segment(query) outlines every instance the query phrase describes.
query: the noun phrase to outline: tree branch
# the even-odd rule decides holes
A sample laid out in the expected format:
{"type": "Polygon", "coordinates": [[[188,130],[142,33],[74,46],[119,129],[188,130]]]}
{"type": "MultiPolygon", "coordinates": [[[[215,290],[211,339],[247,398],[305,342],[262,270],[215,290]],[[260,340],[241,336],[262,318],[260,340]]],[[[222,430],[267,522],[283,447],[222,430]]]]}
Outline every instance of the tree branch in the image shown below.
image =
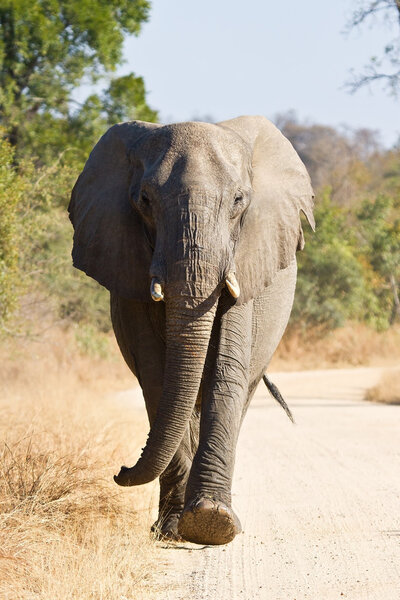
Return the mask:
{"type": "MultiPolygon", "coordinates": [[[[344,87],[348,89],[351,93],[355,93],[358,89],[376,81],[384,81],[386,85],[395,97],[400,89],[400,28],[395,40],[384,48],[380,59],[371,59],[371,63],[366,67],[364,73],[358,76],[353,75],[353,79],[345,83],[344,87]],[[384,61],[394,69],[393,73],[383,72],[377,70],[383,68],[384,61]]],[[[367,2],[364,1],[359,8],[353,12],[352,18],[347,24],[347,32],[356,27],[370,17],[383,12],[387,13],[387,17],[393,24],[393,18],[395,15],[400,27],[400,0],[375,0],[367,2]]]]}
{"type": "Polygon", "coordinates": [[[390,10],[390,4],[392,4],[392,0],[376,0],[371,2],[368,8],[360,8],[354,12],[351,19],[347,25],[347,29],[350,30],[358,26],[364,22],[370,16],[382,11],[390,10]]]}
{"type": "Polygon", "coordinates": [[[396,90],[400,85],[400,69],[392,74],[386,73],[380,73],[375,71],[370,74],[367,74],[357,77],[352,81],[347,82],[344,87],[348,89],[350,93],[354,94],[359,89],[371,83],[376,81],[383,80],[387,83],[386,87],[391,88],[393,93],[396,94],[396,90]]]}
{"type": "Polygon", "coordinates": [[[397,286],[395,278],[393,274],[391,274],[390,277],[390,286],[392,291],[393,297],[393,308],[391,317],[390,322],[391,326],[393,324],[397,317],[398,317],[400,321],[400,301],[398,293],[397,286]]]}

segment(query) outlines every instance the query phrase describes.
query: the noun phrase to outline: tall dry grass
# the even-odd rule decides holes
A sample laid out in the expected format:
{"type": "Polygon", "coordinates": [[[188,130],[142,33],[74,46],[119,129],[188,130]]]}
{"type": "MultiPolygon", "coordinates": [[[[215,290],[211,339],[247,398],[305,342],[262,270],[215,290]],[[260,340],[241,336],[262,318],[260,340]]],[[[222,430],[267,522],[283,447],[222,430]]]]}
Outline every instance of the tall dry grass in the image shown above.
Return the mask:
{"type": "Polygon", "coordinates": [[[293,370],[336,368],[359,366],[394,366],[400,362],[400,326],[393,327],[383,332],[379,332],[362,324],[349,324],[344,327],[331,331],[322,336],[316,331],[303,331],[287,330],[273,358],[270,369],[275,370],[293,370]]]}
{"type": "MultiPolygon", "coordinates": [[[[157,491],[153,484],[126,490],[116,487],[111,476],[127,459],[135,459],[144,443],[148,427],[144,414],[129,408],[115,399],[115,392],[133,386],[133,380],[113,342],[108,343],[107,360],[87,356],[93,345],[89,332],[74,333],[52,328],[38,341],[17,339],[0,348],[0,600],[138,600],[152,597],[150,572],[155,569],[154,548],[148,533],[151,522],[150,505],[154,503],[157,491]],[[79,354],[83,342],[86,354],[79,354]]],[[[274,362],[274,368],[289,369],[315,368],[363,364],[389,364],[400,357],[400,331],[396,329],[382,334],[358,326],[337,330],[323,339],[289,332],[282,342],[274,362]]]]}
{"type": "Polygon", "coordinates": [[[388,370],[383,373],[381,378],[377,385],[367,390],[366,395],[366,399],[370,401],[379,402],[387,404],[391,404],[400,405],[400,368],[398,369],[388,370]]]}
{"type": "Polygon", "coordinates": [[[128,457],[137,457],[145,438],[148,427],[144,416],[120,407],[111,397],[113,391],[132,385],[133,381],[121,361],[102,361],[79,356],[73,338],[64,332],[59,331],[44,343],[18,342],[0,350],[0,599],[5,600],[112,600],[150,598],[152,593],[145,581],[153,565],[153,545],[148,534],[150,523],[149,505],[156,493],[153,485],[123,491],[114,484],[111,476],[128,457]]]}

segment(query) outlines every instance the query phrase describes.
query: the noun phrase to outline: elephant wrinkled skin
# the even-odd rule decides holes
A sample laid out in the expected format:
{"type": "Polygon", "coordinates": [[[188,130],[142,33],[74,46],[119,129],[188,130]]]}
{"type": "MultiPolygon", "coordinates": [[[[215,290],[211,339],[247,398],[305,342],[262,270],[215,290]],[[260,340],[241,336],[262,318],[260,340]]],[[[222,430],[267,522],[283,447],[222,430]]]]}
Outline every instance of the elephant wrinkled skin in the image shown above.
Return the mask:
{"type": "Polygon", "coordinates": [[[74,230],[73,263],[111,291],[111,320],[122,355],[142,387],[151,428],[145,448],[135,467],[123,467],[114,481],[123,486],[139,485],[160,477],[159,517],[154,527],[161,536],[206,544],[227,544],[240,530],[240,522],[231,507],[231,487],[237,438],[248,404],[284,332],[292,307],[296,278],[296,251],[304,246],[300,210],[314,229],[312,188],[306,169],[288,140],[264,117],[241,117],[217,124],[190,122],[164,126],[136,121],[115,125],[98,141],[74,187],[69,208],[74,230]]]}

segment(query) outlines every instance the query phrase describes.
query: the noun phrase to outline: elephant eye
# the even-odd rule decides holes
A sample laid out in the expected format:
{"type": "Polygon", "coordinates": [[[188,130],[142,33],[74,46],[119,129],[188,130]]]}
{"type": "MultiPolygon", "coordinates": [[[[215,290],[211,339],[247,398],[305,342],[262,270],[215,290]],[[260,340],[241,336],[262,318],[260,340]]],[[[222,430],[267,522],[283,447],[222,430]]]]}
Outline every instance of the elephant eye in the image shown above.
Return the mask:
{"type": "Polygon", "coordinates": [[[243,209],[245,204],[243,195],[241,192],[237,192],[234,198],[233,204],[231,208],[230,214],[230,218],[233,219],[240,215],[243,209]]]}
{"type": "Polygon", "coordinates": [[[139,207],[143,215],[149,217],[152,215],[152,203],[150,199],[150,195],[146,192],[141,190],[140,194],[139,203],[139,207]]]}
{"type": "Polygon", "coordinates": [[[141,193],[141,200],[143,204],[145,207],[149,207],[150,205],[150,200],[146,193],[142,192],[141,193]]]}
{"type": "Polygon", "coordinates": [[[149,222],[149,223],[153,221],[153,203],[151,199],[151,195],[147,193],[147,191],[140,190],[139,194],[136,197],[136,207],[142,217],[149,222]]]}

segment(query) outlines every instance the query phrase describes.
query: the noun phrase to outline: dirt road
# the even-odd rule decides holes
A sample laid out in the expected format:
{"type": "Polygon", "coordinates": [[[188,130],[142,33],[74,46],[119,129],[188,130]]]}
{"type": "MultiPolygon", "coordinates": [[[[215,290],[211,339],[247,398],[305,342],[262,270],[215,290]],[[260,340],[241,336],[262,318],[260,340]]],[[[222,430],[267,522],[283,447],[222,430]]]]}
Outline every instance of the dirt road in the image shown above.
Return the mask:
{"type": "Polygon", "coordinates": [[[380,369],[353,369],[346,370],[277,374],[270,377],[279,387],[293,410],[297,425],[292,425],[282,410],[269,396],[264,386],[260,386],[246,417],[239,440],[233,492],[233,504],[241,519],[244,530],[229,546],[207,547],[181,544],[173,548],[158,544],[159,568],[149,586],[161,589],[156,598],[176,600],[254,600],[342,600],[400,600],[400,407],[373,404],[361,401],[365,388],[376,383],[380,369]]]}

